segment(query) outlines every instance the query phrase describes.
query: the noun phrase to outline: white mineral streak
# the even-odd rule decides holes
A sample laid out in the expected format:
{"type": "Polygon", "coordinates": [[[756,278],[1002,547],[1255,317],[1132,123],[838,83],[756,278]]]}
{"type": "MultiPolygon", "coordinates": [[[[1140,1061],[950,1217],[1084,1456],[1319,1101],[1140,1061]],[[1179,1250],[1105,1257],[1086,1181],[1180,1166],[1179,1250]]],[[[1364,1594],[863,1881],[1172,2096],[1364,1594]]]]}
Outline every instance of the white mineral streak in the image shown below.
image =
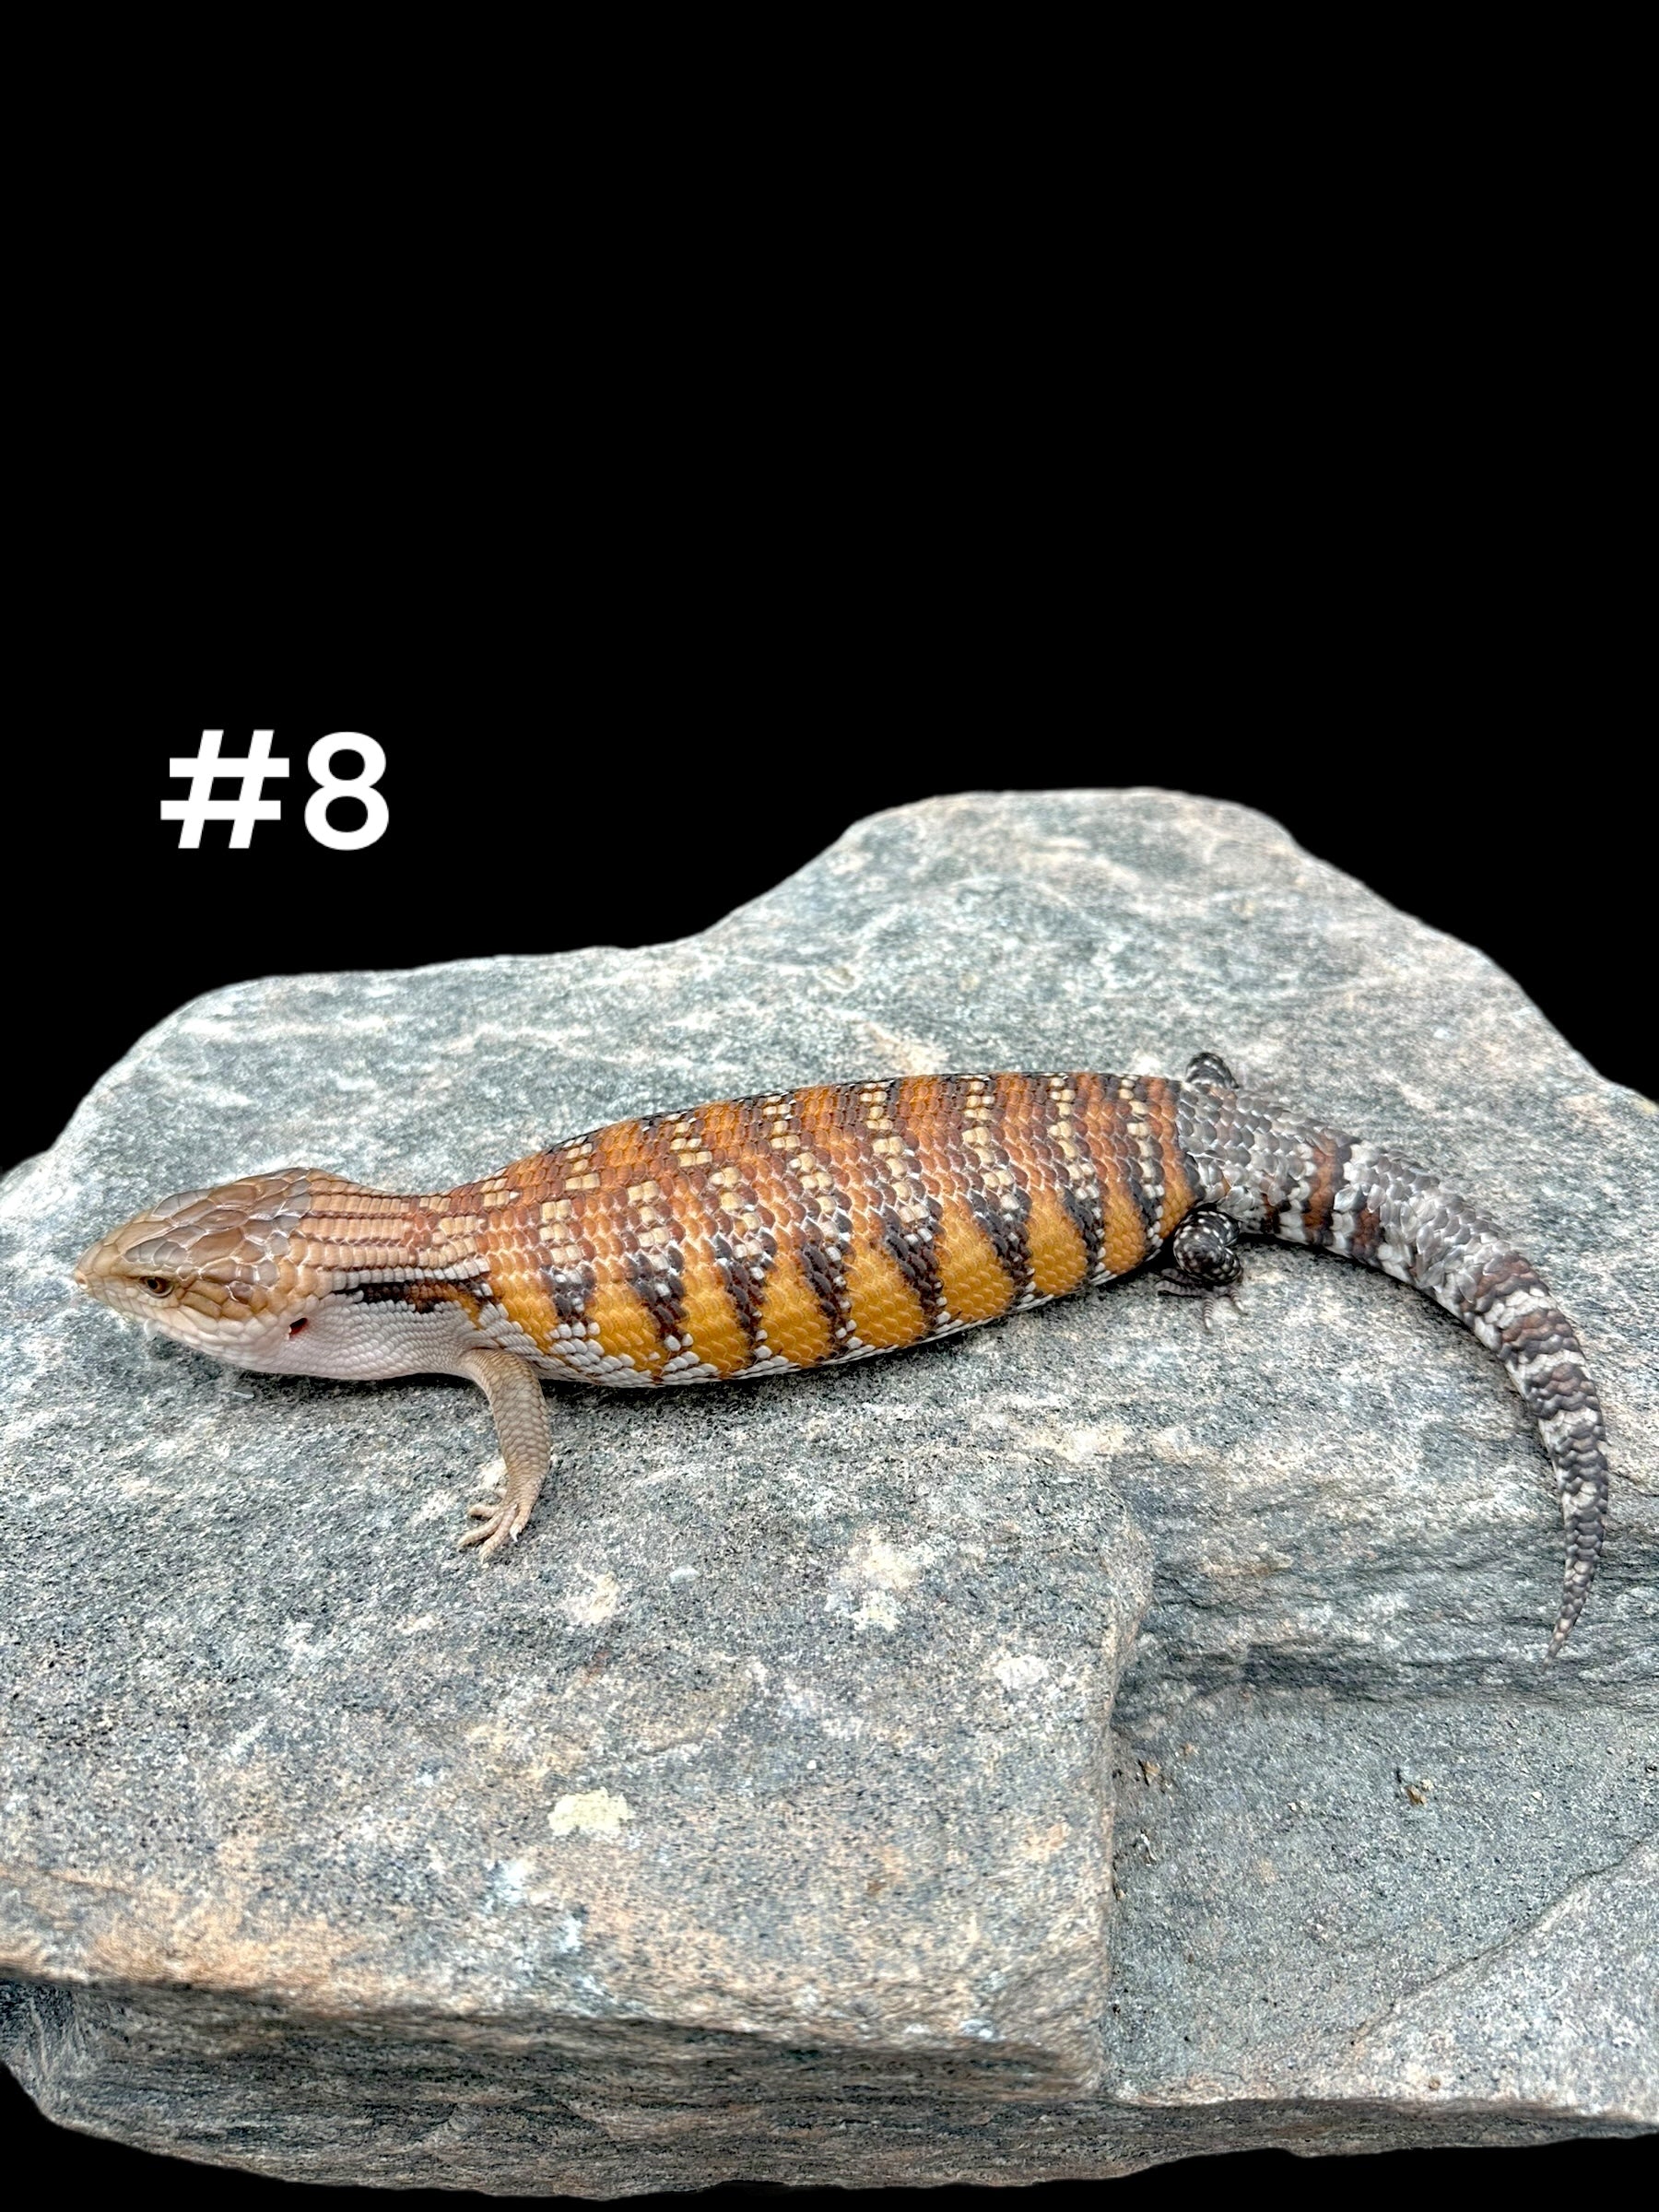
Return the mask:
{"type": "Polygon", "coordinates": [[[634,1816],[625,1796],[604,1790],[564,1794],[558,1799],[548,1815],[548,1825],[554,1836],[582,1835],[616,1837],[634,1816]]]}

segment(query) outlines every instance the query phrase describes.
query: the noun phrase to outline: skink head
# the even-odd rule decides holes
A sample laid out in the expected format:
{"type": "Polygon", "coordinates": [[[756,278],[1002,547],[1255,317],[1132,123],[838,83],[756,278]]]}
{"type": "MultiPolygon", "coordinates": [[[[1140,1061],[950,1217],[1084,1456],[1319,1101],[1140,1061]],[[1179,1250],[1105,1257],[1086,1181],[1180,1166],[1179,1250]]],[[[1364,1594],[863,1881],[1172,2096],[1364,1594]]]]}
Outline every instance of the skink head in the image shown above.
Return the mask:
{"type": "Polygon", "coordinates": [[[84,1253],[74,1271],[76,1284],[119,1313],[139,1320],[198,1348],[232,1359],[286,1332],[306,1302],[301,1253],[295,1253],[295,1238],[320,1182],[339,1187],[339,1179],[290,1170],[171,1196],[110,1232],[84,1253]]]}
{"type": "Polygon", "coordinates": [[[421,1202],[379,1194],[320,1171],[294,1168],[171,1196],[112,1231],[84,1253],[74,1272],[76,1284],[114,1311],[216,1358],[261,1371],[364,1378],[441,1367],[450,1340],[470,1333],[464,1281],[484,1268],[444,1240],[421,1202]]]}

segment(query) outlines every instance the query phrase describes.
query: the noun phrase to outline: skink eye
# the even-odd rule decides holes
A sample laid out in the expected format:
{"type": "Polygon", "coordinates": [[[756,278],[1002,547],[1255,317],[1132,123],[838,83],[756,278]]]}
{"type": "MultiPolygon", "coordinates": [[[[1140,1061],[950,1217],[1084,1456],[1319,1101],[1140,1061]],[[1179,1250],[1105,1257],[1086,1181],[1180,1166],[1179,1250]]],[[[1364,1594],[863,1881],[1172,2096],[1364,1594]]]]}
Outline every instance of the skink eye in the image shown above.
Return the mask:
{"type": "Polygon", "coordinates": [[[159,1298],[168,1296],[173,1287],[171,1279],[158,1276],[150,1276],[139,1279],[147,1291],[159,1298]]]}

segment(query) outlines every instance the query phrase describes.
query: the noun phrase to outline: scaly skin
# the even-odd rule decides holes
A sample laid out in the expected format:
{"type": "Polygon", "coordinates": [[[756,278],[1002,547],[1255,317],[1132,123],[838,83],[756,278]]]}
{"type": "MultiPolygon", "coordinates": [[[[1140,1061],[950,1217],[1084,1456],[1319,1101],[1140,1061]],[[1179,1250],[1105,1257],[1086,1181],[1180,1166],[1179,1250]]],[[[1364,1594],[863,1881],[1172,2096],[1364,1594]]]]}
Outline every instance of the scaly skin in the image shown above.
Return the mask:
{"type": "Polygon", "coordinates": [[[1332,1250],[1424,1289],[1500,1355],[1535,1420],[1556,1473],[1570,1542],[1553,1655],[1583,1609],[1603,1542],[1608,1483],[1601,1411],[1579,1340],[1534,1268],[1480,1211],[1396,1155],[1273,1110],[1206,1054],[1182,1082],[1099,1074],[947,1076],[814,1087],[615,1124],[444,1194],[400,1198],[314,1170],[293,1169],[173,1196],[114,1230],[83,1255],[75,1279],[106,1304],[224,1360],[261,1371],[369,1380],[431,1371],[467,1376],[487,1391],[508,1473],[503,1497],[471,1510],[481,1524],[463,1539],[492,1553],[525,1526],[549,1463],[542,1378],[631,1388],[759,1376],[870,1356],[941,1335],[1124,1275],[1162,1253],[1167,1288],[1209,1300],[1231,1291],[1241,1230],[1332,1250]]]}

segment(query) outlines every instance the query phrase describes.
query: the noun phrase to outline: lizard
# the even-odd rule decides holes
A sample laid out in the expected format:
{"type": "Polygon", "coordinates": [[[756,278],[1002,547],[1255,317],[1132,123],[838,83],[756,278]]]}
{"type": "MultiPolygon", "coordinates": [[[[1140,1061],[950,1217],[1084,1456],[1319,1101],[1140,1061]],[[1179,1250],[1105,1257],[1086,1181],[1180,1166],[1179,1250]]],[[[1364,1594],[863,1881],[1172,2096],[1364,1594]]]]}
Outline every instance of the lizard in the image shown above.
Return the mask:
{"type": "Polygon", "coordinates": [[[816,1085],[623,1121],[528,1155],[495,1174],[437,1194],[399,1197],[315,1169],[274,1171],[167,1197],[95,1242],[75,1267],[75,1283],[110,1308],[223,1361],[265,1373],[370,1381],[430,1371],[467,1378],[487,1394],[506,1477],[500,1497],[472,1505],[463,1544],[494,1554],[525,1530],[552,1459],[544,1380],[646,1388],[772,1375],[877,1355],[974,1326],[1157,1264],[1161,1289],[1200,1300],[1202,1318],[1241,1280],[1241,1236],[1265,1236],[1335,1253],[1426,1292],[1500,1359],[1537,1428],[1554,1472],[1568,1543],[1563,1588],[1548,1655],[1559,1653],[1584,1606],[1604,1545],[1609,1484],[1603,1413],[1580,1339],[1535,1268],[1481,1209],[1400,1155],[1288,1112],[1204,1053],[1182,1079],[1100,1073],[941,1075],[816,1085]]]}

